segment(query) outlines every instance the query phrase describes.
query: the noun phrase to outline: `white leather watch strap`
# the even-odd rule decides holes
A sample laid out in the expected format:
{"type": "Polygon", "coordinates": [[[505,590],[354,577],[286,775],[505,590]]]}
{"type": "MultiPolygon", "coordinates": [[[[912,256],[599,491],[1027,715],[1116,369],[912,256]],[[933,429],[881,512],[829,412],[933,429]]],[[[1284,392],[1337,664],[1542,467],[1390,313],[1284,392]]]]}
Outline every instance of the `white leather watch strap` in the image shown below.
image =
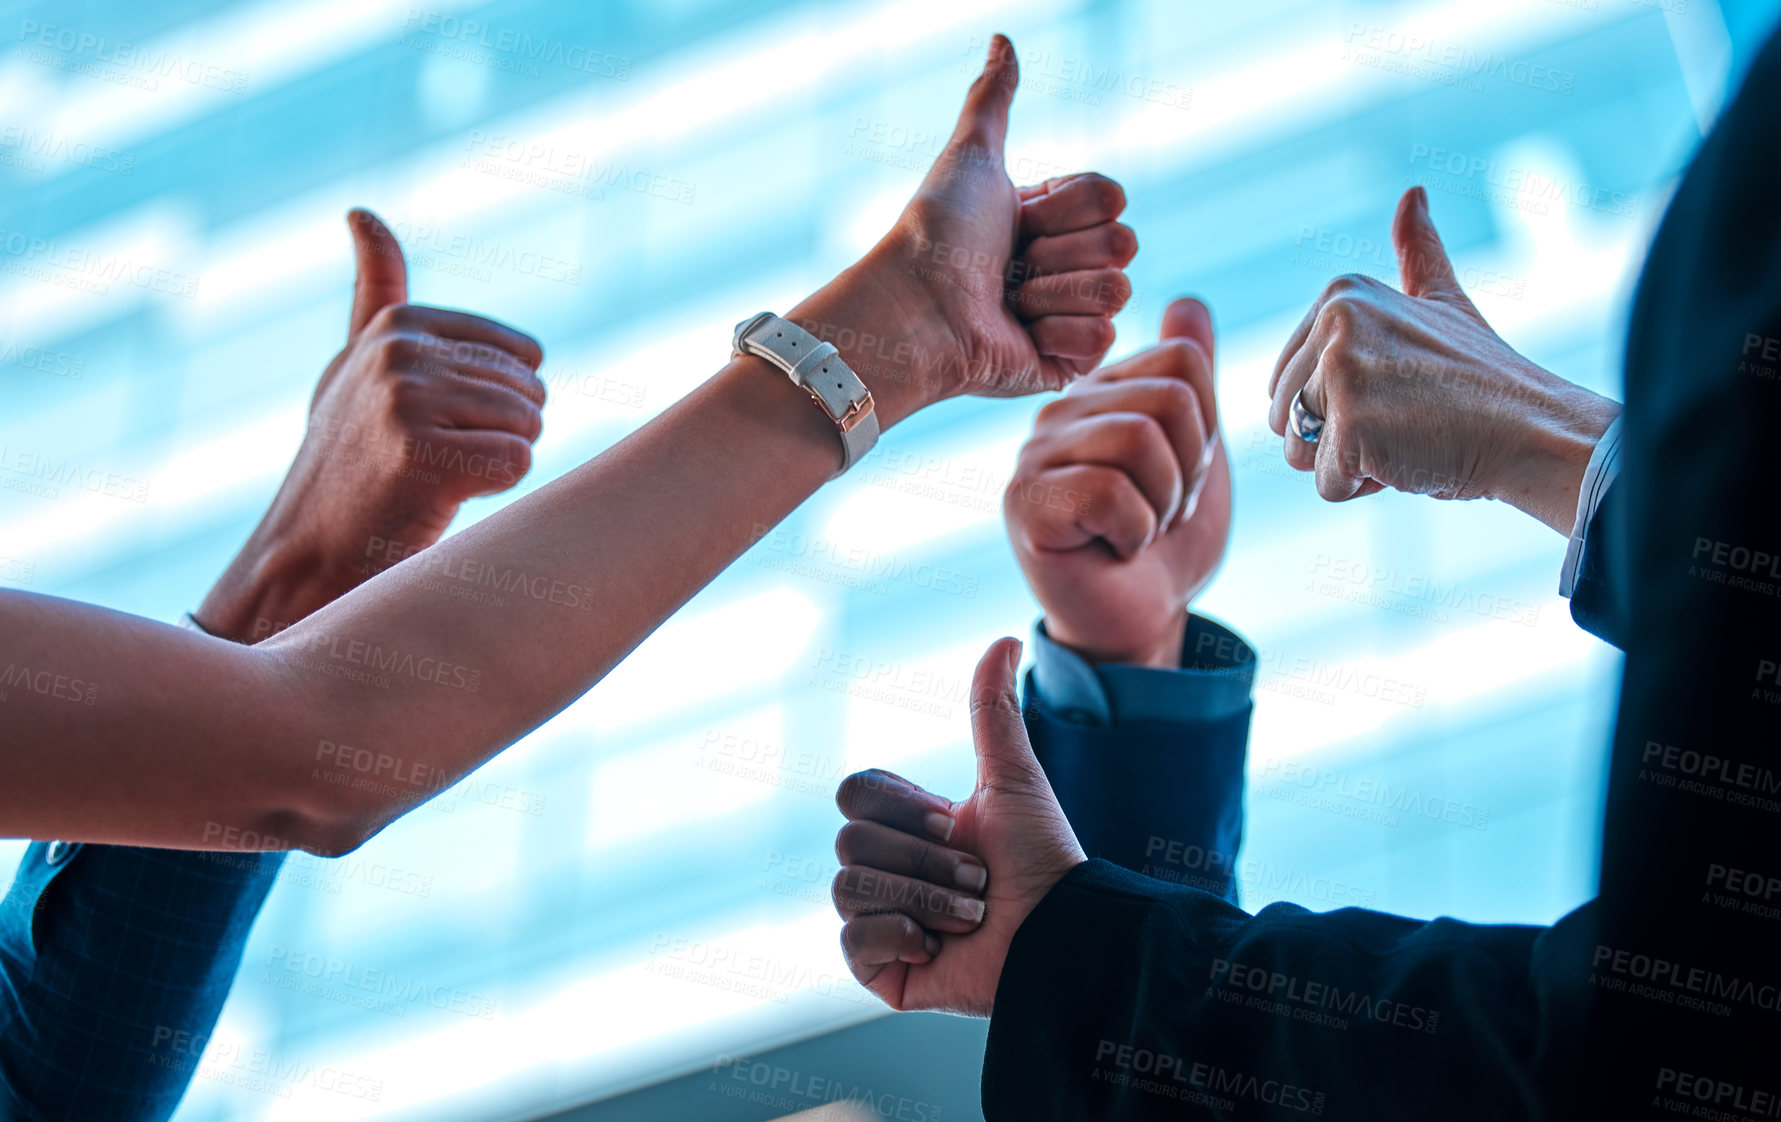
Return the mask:
{"type": "Polygon", "coordinates": [[[759,356],[784,371],[794,383],[804,388],[836,424],[843,448],[841,468],[834,475],[840,476],[875,446],[880,430],[872,395],[830,343],[820,341],[790,321],[767,311],[738,323],[733,338],[733,354],[759,356]]]}

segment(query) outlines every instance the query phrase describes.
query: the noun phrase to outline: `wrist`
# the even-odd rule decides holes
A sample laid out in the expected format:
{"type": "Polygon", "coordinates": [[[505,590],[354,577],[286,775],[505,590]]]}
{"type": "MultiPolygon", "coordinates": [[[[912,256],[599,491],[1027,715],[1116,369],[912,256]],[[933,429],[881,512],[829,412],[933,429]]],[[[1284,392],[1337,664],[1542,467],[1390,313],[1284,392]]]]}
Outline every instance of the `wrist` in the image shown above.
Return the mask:
{"type": "Polygon", "coordinates": [[[1603,434],[1620,414],[1621,404],[1541,371],[1552,382],[1538,408],[1531,410],[1520,429],[1503,483],[1492,491],[1492,497],[1505,501],[1568,537],[1573,531],[1583,479],[1592,455],[1603,434]]]}
{"type": "Polygon", "coordinates": [[[321,553],[257,531],[209,591],[193,615],[197,623],[210,635],[245,644],[254,644],[303,619],[362,581],[367,574],[344,572],[321,553]]]}
{"type": "Polygon", "coordinates": [[[902,250],[900,240],[893,234],[879,243],[858,262],[792,309],[786,317],[821,340],[835,345],[841,358],[871,391],[880,426],[887,429],[912,414],[957,393],[964,365],[954,336],[943,321],[943,309],[908,272],[912,256],[902,250]]]}
{"type": "Polygon", "coordinates": [[[1141,636],[1123,636],[1112,642],[1107,637],[1078,634],[1049,615],[1043,620],[1046,633],[1053,641],[1068,649],[1090,664],[1096,666],[1119,664],[1166,670],[1180,670],[1189,614],[1185,609],[1175,613],[1154,633],[1141,636]]]}

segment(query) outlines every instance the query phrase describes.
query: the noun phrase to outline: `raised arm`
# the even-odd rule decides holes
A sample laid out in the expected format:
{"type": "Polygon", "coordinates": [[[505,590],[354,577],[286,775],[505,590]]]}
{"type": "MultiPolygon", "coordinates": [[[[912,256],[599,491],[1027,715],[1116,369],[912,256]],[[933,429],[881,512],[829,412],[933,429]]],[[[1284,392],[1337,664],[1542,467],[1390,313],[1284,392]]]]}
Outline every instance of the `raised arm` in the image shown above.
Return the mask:
{"type": "MultiPolygon", "coordinates": [[[[0,666],[12,665],[0,741],[0,830],[14,834],[203,848],[298,847],[329,853],[348,851],[427,794],[463,775],[576,699],[754,540],[757,525],[777,523],[835,472],[840,454],[834,425],[776,369],[755,358],[736,359],[629,439],[532,495],[401,564],[258,646],[246,649],[87,605],[14,593],[0,595],[0,666]],[[323,742],[384,754],[409,775],[437,775],[438,782],[404,796],[332,786],[311,779],[323,742]]],[[[1011,395],[1058,387],[1093,366],[1112,341],[1111,317],[1129,293],[1104,230],[1124,206],[1117,184],[1088,174],[1017,192],[1003,168],[1003,140],[1017,76],[1012,48],[998,36],[946,149],[891,232],[863,259],[787,314],[831,342],[872,391],[885,428],[935,401],[961,394],[1011,395]]]]}

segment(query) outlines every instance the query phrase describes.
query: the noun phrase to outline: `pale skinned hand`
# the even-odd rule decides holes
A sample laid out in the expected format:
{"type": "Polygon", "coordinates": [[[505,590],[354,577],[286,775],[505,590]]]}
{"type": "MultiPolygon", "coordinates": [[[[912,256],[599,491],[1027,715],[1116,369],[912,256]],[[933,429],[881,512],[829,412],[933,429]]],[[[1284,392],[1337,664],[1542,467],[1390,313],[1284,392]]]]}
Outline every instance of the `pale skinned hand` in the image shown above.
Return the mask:
{"type": "Polygon", "coordinates": [[[842,781],[836,800],[849,821],[836,840],[842,867],[833,884],[833,898],[844,923],[840,941],[854,977],[894,1010],[941,1010],[968,1016],[989,1017],[999,978],[1015,932],[1052,887],[1085,857],[1028,742],[1014,683],[1021,645],[1011,638],[993,643],[977,667],[972,686],[972,730],[978,764],[977,787],[965,801],[952,803],[884,771],[861,772],[842,781]]]}
{"type": "Polygon", "coordinates": [[[545,389],[536,372],[543,355],[536,339],[491,319],[459,311],[408,304],[405,261],[396,238],[374,214],[356,209],[348,214],[358,272],[345,346],[326,367],[313,394],[305,439],[268,513],[196,614],[212,634],[254,642],[306,616],[381,570],[438,541],[465,500],[512,488],[531,468],[531,447],[541,433],[545,389]]]}
{"type": "Polygon", "coordinates": [[[1426,191],[1415,186],[1401,198],[1392,229],[1404,291],[1361,276],[1340,276],[1328,286],[1287,342],[1269,384],[1271,428],[1284,436],[1285,458],[1294,468],[1315,472],[1317,490],[1326,500],[1341,501],[1387,488],[1451,499],[1494,498],[1509,502],[1565,534],[1572,531],[1581,480],[1595,444],[1620,411],[1618,404],[1545,371],[1516,352],[1489,326],[1460,286],[1429,215],[1426,191]],[[1315,446],[1288,433],[1289,404],[1302,389],[1305,408],[1327,421],[1315,446]]]}
{"type": "Polygon", "coordinates": [[[883,423],[892,424],[923,406],[957,395],[1010,396],[1057,390],[1095,366],[1115,339],[1112,319],[1131,295],[1123,270],[1137,251],[1136,236],[1117,220],[1126,202],[1118,183],[1088,172],[1018,189],[1009,178],[1003,157],[1010,110],[1018,80],[1018,62],[1007,38],[996,35],[984,69],[969,90],[954,132],[889,234],[839,280],[792,311],[788,317],[836,347],[874,393],[883,423]]]}
{"type": "Polygon", "coordinates": [[[1170,668],[1179,667],[1188,601],[1210,580],[1223,556],[1230,529],[1232,498],[1228,461],[1219,428],[1213,379],[1214,341],[1210,313],[1198,299],[1180,299],[1166,309],[1160,345],[1088,375],[1041,409],[1004,496],[1004,516],[1014,553],[1044,613],[1047,635],[1097,664],[1115,662],[1170,668]]]}

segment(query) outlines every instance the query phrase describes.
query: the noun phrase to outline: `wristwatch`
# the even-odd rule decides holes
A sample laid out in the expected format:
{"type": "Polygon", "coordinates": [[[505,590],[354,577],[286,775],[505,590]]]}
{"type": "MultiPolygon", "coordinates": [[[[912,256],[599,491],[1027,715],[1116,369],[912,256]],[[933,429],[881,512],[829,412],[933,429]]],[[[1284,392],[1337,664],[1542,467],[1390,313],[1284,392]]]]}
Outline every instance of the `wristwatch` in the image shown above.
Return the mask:
{"type": "Polygon", "coordinates": [[[876,444],[880,429],[871,392],[841,358],[833,344],[823,342],[795,324],[771,312],[762,312],[738,324],[733,335],[733,354],[758,356],[784,371],[794,383],[804,388],[837,427],[842,445],[842,464],[831,479],[844,473],[876,444]]]}

